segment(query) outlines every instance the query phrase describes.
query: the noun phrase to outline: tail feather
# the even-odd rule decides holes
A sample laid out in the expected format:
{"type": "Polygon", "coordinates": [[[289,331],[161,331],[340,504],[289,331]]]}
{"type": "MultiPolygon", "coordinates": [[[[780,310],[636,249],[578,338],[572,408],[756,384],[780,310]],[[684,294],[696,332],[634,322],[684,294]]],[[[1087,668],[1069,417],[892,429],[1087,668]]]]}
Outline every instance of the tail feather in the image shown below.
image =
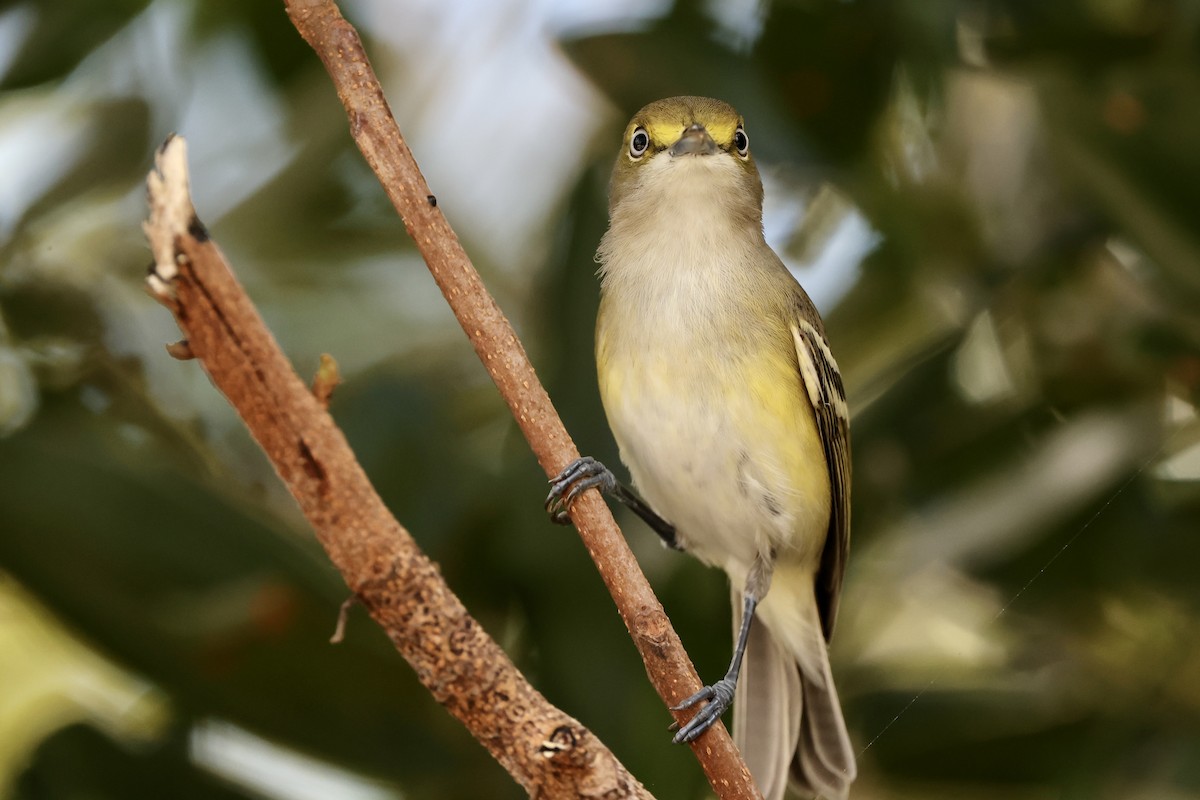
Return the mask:
{"type": "MultiPolygon", "coordinates": [[[[782,650],[764,626],[757,621],[751,628],[740,676],[735,694],[732,736],[765,800],[778,800],[783,797],[788,782],[789,768],[799,740],[802,698],[800,676],[793,657],[782,650]]],[[[741,595],[735,592],[733,607],[735,611],[735,631],[740,624],[741,595]]]]}
{"type": "Polygon", "coordinates": [[[850,786],[857,774],[856,762],[833,679],[825,642],[819,627],[812,627],[804,643],[793,655],[803,663],[803,710],[801,722],[801,738],[791,765],[792,777],[798,788],[824,800],[846,800],[850,786]],[[809,676],[815,673],[820,679],[815,681],[809,676]]]}
{"type": "MultiPolygon", "coordinates": [[[[793,788],[824,800],[846,800],[856,773],[855,757],[843,718],[819,624],[799,632],[790,628],[786,640],[776,637],[760,616],[752,627],[735,697],[733,736],[765,800],[781,800],[791,777],[793,788]]],[[[735,627],[739,625],[740,593],[734,591],[735,627]]]]}
{"type": "Polygon", "coordinates": [[[791,775],[798,788],[826,800],[845,800],[857,773],[854,753],[848,735],[826,656],[824,656],[826,679],[824,688],[805,680],[803,687],[803,710],[801,739],[791,764],[791,775]]]}

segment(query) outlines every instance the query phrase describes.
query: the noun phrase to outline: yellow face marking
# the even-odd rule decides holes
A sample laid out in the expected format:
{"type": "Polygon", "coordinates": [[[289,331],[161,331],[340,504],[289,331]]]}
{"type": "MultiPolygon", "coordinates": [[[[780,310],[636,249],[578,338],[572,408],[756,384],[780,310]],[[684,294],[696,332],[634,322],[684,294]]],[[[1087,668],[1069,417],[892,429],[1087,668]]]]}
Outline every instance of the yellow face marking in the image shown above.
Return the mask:
{"type": "MultiPolygon", "coordinates": [[[[685,124],[674,120],[647,120],[633,123],[627,130],[625,139],[627,144],[638,126],[645,128],[656,147],[664,148],[673,145],[679,138],[689,123],[685,124]]],[[[715,142],[723,148],[729,148],[732,144],[733,136],[739,124],[739,119],[730,117],[717,119],[700,119],[694,120],[703,125],[715,142]]]]}

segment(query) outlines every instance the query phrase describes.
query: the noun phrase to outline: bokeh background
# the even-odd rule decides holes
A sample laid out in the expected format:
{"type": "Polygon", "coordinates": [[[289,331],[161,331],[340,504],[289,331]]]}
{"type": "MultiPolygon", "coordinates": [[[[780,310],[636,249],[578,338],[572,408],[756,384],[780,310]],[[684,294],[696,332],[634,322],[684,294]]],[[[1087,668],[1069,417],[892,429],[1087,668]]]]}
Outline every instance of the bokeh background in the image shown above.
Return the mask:
{"type": "MultiPolygon", "coordinates": [[[[1200,799],[1200,69],[1200,3],[1163,0],[892,0],[601,2],[597,0],[354,0],[343,8],[362,33],[400,123],[444,210],[524,341],[580,449],[617,464],[595,390],[590,338],[598,292],[592,255],[605,225],[606,178],[625,119],[646,101],[681,92],[720,96],[742,110],[767,186],[766,231],[823,310],[854,409],[854,542],[833,663],[862,768],[855,798],[1200,799]]],[[[428,695],[362,611],[352,613],[346,642],[328,644],[345,590],[255,445],[196,364],[173,361],[162,347],[179,336],[168,313],[144,294],[143,181],[155,148],[171,130],[188,136],[197,208],[303,376],[329,351],[346,376],[332,409],[383,496],[477,616],[550,700],[592,727],[659,798],[701,798],[707,788],[689,751],[669,745],[665,714],[577,537],[544,520],[540,472],[356,149],[329,81],[276,2],[229,0],[0,1],[0,792],[14,798],[520,798],[520,790],[428,695]]],[[[623,516],[625,530],[703,676],[724,670],[730,639],[725,578],[661,547],[640,522],[623,516]]]]}

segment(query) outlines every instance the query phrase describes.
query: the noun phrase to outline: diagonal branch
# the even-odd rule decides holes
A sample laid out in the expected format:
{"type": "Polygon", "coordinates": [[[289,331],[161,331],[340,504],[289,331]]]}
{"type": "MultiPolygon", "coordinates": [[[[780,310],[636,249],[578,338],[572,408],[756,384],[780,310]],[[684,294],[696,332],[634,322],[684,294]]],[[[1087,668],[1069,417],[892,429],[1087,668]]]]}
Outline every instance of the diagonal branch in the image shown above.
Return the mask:
{"type": "MultiPolygon", "coordinates": [[[[323,61],[349,117],[352,136],[382,184],[466,334],[510,408],[546,475],[554,476],[579,455],[508,321],[491,298],[433,197],[394,119],[355,29],[344,19],[333,0],[284,0],[292,23],[323,61]]],[[[658,693],[671,706],[700,689],[700,681],[677,636],[598,492],[588,491],[572,505],[571,516],[622,616],[658,693]]],[[[714,790],[721,798],[756,798],[760,797],[724,726],[716,725],[691,744],[714,790]]],[[[691,713],[677,713],[677,720],[685,722],[691,713]]]]}
{"type": "MultiPolygon", "coordinates": [[[[438,571],[383,504],[320,399],[299,379],[193,211],[188,186],[185,142],[177,137],[166,142],[147,181],[151,212],[145,228],[156,262],[147,280],[150,292],[173,312],[187,342],[170,350],[177,357],[198,359],[214,383],[236,409],[309,520],[319,540],[349,586],[439,702],[455,715],[532,796],[557,800],[591,797],[652,799],[649,794],[584,726],[554,707],[528,683],[497,644],[476,623],[442,579],[438,571]]],[[[318,386],[332,384],[333,367],[323,361],[318,386]]]]}

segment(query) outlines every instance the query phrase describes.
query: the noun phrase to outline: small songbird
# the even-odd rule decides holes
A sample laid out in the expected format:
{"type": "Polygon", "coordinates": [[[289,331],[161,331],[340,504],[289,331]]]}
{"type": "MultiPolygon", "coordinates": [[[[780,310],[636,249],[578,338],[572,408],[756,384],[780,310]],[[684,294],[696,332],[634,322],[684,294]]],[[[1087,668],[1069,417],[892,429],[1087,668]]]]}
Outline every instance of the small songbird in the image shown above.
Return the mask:
{"type": "Polygon", "coordinates": [[[629,121],[610,182],[610,225],[597,251],[602,295],[596,328],[596,358],[605,414],[638,493],[620,484],[606,467],[587,457],[572,464],[553,482],[547,506],[558,522],[567,522],[571,500],[595,487],[631,507],[670,545],[724,570],[731,580],[736,644],[727,674],[678,706],[698,711],[675,735],[675,742],[692,741],[735,705],[733,736],[766,800],[782,797],[790,777],[798,790],[830,800],[846,798],[857,768],[825,649],[833,630],[849,545],[851,471],[848,412],[842,381],[812,301],[763,238],[763,189],[742,117],[727,103],[702,97],[676,97],[648,104],[629,121]]]}

